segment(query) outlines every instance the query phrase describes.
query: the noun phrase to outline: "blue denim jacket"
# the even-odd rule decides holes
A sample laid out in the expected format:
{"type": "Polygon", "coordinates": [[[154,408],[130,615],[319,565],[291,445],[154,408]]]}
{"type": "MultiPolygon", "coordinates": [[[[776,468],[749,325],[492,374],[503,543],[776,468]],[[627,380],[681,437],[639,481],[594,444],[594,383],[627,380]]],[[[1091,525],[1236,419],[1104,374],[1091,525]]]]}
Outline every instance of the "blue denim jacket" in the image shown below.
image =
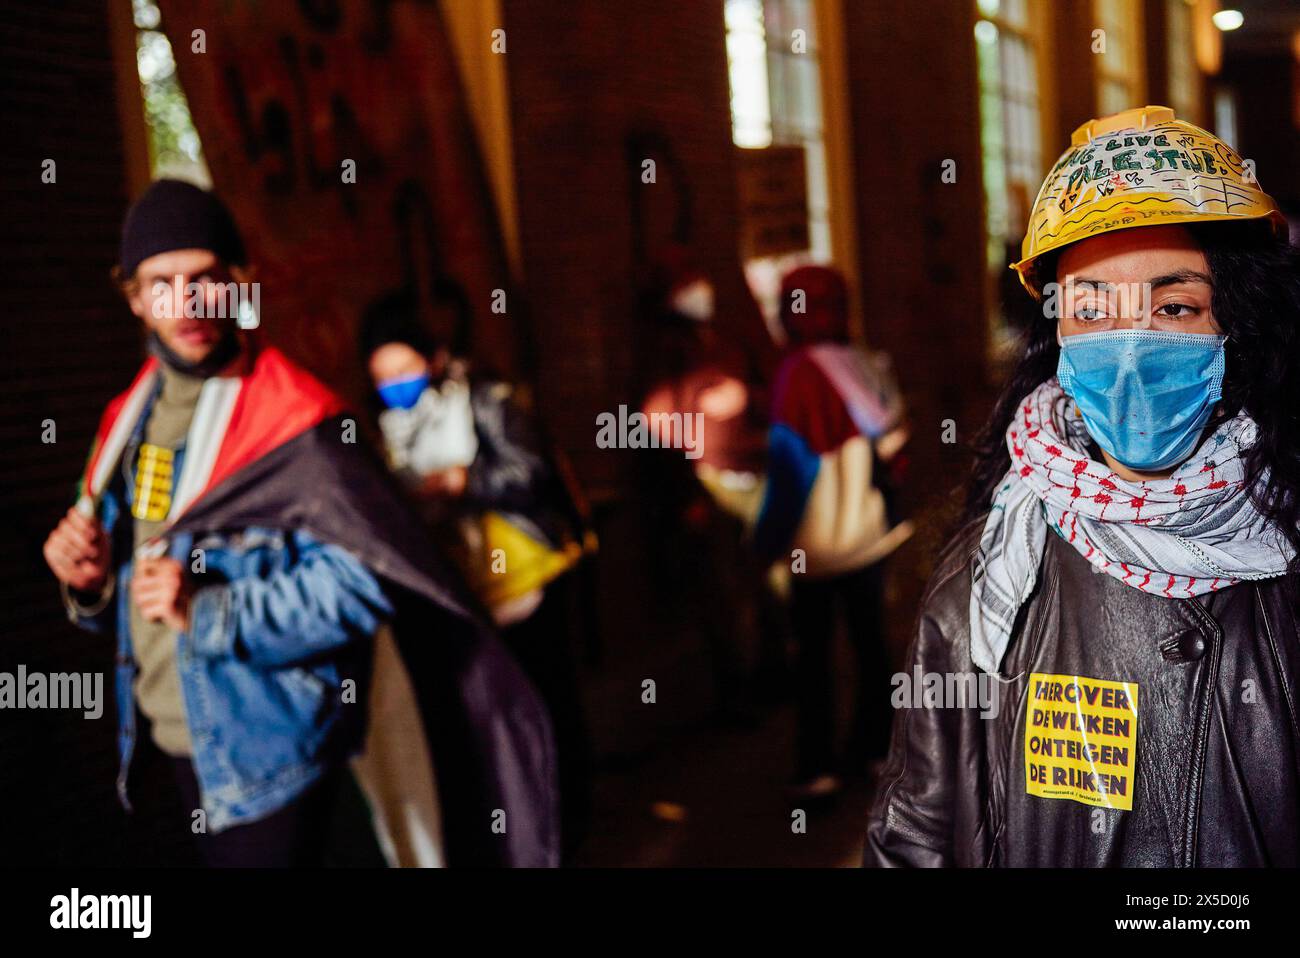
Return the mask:
{"type": "MultiPolygon", "coordinates": [[[[392,609],[378,581],[351,553],[301,532],[252,527],[232,534],[171,537],[167,553],[191,572],[195,585],[189,628],[178,636],[176,659],[207,827],[213,832],[274,813],[313,784],[330,767],[359,750],[363,740],[371,657],[370,639],[392,609]]],[[[130,513],[135,455],[147,410],[123,456],[120,475],[101,499],[99,516],[112,542],[115,561],[113,592],[101,609],[92,611],[69,598],[68,613],[74,623],[93,632],[117,632],[116,689],[120,767],[117,782],[119,798],[128,810],[127,778],[137,732],[133,685],[136,673],[129,628],[132,539],[130,513]]],[[[184,452],[180,450],[174,465],[179,476],[184,452]]]]}

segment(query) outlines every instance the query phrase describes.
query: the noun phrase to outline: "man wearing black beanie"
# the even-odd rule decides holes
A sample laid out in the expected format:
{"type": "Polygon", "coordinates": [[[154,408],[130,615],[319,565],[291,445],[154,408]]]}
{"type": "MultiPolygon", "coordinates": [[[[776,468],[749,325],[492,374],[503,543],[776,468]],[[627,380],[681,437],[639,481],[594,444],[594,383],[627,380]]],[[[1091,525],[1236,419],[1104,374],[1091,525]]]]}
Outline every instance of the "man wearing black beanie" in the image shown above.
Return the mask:
{"type": "Polygon", "coordinates": [[[231,216],[217,196],[181,180],[163,180],[153,183],[129,210],[123,226],[116,276],[133,312],[147,324],[150,350],[165,367],[198,376],[211,375],[239,352],[235,321],[241,305],[250,306],[243,242],[231,216]]]}
{"type": "Polygon", "coordinates": [[[132,763],[165,755],[190,810],[200,853],[210,865],[285,866],[320,863],[336,792],[351,756],[373,812],[380,845],[394,863],[550,864],[556,855],[549,724],[534,692],[458,592],[457,579],[416,532],[418,526],[373,461],[355,444],[355,425],[337,395],[245,328],[257,325],[244,271],[245,248],[231,215],[215,195],[178,180],[154,183],[126,214],[116,274],[129,306],[146,327],[150,355],[130,387],[106,408],[76,502],[49,537],[44,550],[74,624],[116,637],[120,801],[129,810],[132,763]],[[424,688],[406,663],[414,654],[442,686],[424,688]],[[511,837],[492,831],[494,810],[510,813],[511,837]],[[382,710],[370,709],[371,676],[385,690],[382,710]]]}

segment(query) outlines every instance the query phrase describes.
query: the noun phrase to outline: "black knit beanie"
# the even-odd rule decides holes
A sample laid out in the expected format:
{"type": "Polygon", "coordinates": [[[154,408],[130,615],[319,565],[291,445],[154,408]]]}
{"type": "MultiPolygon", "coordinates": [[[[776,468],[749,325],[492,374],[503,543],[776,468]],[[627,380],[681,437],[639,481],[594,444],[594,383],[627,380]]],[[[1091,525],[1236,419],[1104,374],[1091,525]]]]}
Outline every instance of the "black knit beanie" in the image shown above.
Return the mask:
{"type": "Polygon", "coordinates": [[[234,221],[224,204],[212,193],[184,181],[164,179],[153,183],[128,210],[122,229],[119,264],[124,277],[131,278],[142,261],[157,254],[180,249],[205,249],[211,251],[228,264],[242,264],[245,260],[244,246],[234,221]]]}

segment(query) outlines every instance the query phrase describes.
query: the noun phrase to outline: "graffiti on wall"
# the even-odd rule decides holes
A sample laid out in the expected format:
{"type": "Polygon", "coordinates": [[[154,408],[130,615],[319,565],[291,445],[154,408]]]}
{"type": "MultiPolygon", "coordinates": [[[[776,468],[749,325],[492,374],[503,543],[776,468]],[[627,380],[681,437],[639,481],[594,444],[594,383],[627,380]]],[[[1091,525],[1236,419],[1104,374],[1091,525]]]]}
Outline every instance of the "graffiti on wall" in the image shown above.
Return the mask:
{"type": "Polygon", "coordinates": [[[356,396],[362,383],[355,336],[358,319],[369,304],[402,290],[415,296],[424,320],[439,337],[505,375],[519,372],[519,336],[495,291],[508,285],[501,239],[448,37],[437,2],[413,0],[304,0],[276,5],[239,0],[162,1],[163,22],[217,188],[243,228],[262,285],[263,319],[268,335],[324,379],[356,396]]]}

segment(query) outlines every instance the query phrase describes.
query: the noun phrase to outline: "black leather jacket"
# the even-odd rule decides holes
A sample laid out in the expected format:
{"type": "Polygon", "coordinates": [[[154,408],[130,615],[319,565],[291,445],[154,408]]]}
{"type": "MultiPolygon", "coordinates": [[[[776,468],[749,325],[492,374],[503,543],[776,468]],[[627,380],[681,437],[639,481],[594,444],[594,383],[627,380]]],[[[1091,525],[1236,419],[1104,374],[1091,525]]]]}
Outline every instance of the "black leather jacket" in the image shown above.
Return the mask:
{"type": "MultiPolygon", "coordinates": [[[[981,719],[979,708],[900,709],[895,719],[891,752],[868,827],[865,861],[868,866],[1296,866],[1300,861],[1300,705],[1300,634],[1283,578],[1243,583],[1198,598],[1170,599],[1141,592],[1105,574],[1098,574],[1069,544],[1050,533],[1035,590],[1021,611],[1001,670],[1006,679],[995,718],[981,719]],[[1030,673],[1049,673],[1137,683],[1137,740],[1131,810],[1096,808],[1073,800],[1030,796],[1026,781],[1026,727],[1030,673]]],[[[906,669],[940,673],[977,671],[970,658],[968,624],[972,561],[984,520],[969,524],[944,551],[925,594],[906,669]]]]}

